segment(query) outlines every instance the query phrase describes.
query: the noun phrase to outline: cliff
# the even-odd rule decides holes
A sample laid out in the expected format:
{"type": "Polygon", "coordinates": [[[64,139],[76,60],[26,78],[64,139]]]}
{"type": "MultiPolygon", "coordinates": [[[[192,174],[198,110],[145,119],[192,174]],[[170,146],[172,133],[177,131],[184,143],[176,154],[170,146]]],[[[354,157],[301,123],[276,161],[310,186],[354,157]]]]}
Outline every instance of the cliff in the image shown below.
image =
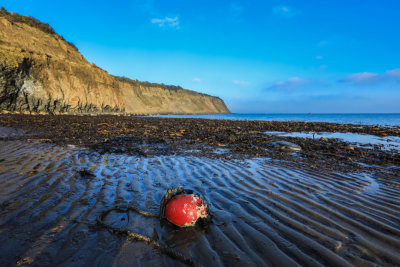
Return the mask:
{"type": "Polygon", "coordinates": [[[172,86],[137,81],[111,75],[94,64],[90,64],[79,52],[77,48],[55,32],[48,24],[44,24],[33,18],[19,15],[2,9],[0,13],[0,110],[45,113],[129,113],[134,114],[187,113],[230,113],[223,101],[219,98],[172,86]]]}

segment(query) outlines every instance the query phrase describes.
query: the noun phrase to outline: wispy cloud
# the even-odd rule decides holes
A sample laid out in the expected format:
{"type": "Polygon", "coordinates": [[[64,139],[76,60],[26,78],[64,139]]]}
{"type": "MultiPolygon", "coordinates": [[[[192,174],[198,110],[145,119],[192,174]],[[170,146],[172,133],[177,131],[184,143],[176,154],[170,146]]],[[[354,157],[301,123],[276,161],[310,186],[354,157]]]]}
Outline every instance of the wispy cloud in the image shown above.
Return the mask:
{"type": "Polygon", "coordinates": [[[180,28],[180,24],[179,17],[177,16],[171,18],[171,17],[166,16],[165,18],[152,18],[150,23],[158,25],[160,27],[165,27],[165,26],[178,29],[180,28]]]}
{"type": "Polygon", "coordinates": [[[305,79],[297,77],[292,77],[285,80],[279,81],[270,86],[265,89],[270,90],[289,91],[293,91],[304,86],[308,84],[308,81],[305,79]]]}
{"type": "Polygon", "coordinates": [[[294,10],[291,6],[284,5],[280,5],[273,8],[273,10],[274,14],[278,16],[285,17],[292,17],[298,14],[298,11],[294,10]]]}
{"type": "Polygon", "coordinates": [[[154,7],[154,0],[133,0],[131,3],[132,7],[139,9],[145,12],[150,14],[154,13],[155,8],[154,7]]]}
{"type": "Polygon", "coordinates": [[[196,77],[197,78],[193,78],[192,81],[196,83],[200,83],[201,81],[201,79],[196,77]]]}
{"type": "Polygon", "coordinates": [[[318,44],[318,46],[324,46],[328,44],[328,41],[322,40],[324,41],[320,41],[318,44]]]}
{"type": "Polygon", "coordinates": [[[243,11],[244,10],[243,6],[237,3],[233,2],[232,4],[231,2],[230,8],[230,12],[235,16],[236,16],[240,15],[243,11]]]}
{"type": "Polygon", "coordinates": [[[364,72],[351,74],[340,80],[339,81],[339,82],[352,84],[355,85],[372,85],[384,82],[400,82],[400,69],[395,69],[391,70],[387,70],[385,73],[381,74],[368,72],[364,72]]]}
{"type": "Polygon", "coordinates": [[[237,2],[233,2],[229,4],[227,10],[227,17],[228,23],[242,23],[243,21],[243,15],[242,17],[244,10],[245,10],[243,5],[237,2]]]}
{"type": "Polygon", "coordinates": [[[386,71],[386,74],[390,77],[400,81],[400,69],[392,69],[394,70],[390,70],[386,71]]]}
{"type": "Polygon", "coordinates": [[[238,80],[234,80],[233,83],[237,85],[249,85],[249,82],[245,81],[238,80]]]}
{"type": "Polygon", "coordinates": [[[379,82],[383,81],[383,76],[376,73],[364,72],[360,73],[357,73],[351,74],[342,79],[338,81],[342,82],[357,85],[370,85],[375,84],[379,82]]]}

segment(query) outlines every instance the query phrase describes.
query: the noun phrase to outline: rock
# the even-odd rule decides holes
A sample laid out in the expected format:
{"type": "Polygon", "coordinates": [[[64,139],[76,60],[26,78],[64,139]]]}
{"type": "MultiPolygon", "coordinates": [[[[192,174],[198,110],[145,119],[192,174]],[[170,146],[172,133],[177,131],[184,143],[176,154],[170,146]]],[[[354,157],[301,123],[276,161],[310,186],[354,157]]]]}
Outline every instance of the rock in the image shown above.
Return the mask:
{"type": "Polygon", "coordinates": [[[237,140],[237,138],[233,135],[229,135],[228,140],[230,143],[235,143],[237,140]]]}
{"type": "Polygon", "coordinates": [[[78,146],[74,144],[67,144],[67,147],[72,148],[77,148],[78,146]]]}
{"type": "Polygon", "coordinates": [[[300,146],[296,144],[284,141],[276,141],[278,142],[273,142],[272,145],[276,148],[282,151],[291,152],[298,152],[302,150],[300,146]]]}
{"type": "Polygon", "coordinates": [[[139,146],[136,150],[137,154],[141,156],[148,157],[150,157],[152,154],[152,152],[149,147],[145,145],[143,145],[139,146]]]}

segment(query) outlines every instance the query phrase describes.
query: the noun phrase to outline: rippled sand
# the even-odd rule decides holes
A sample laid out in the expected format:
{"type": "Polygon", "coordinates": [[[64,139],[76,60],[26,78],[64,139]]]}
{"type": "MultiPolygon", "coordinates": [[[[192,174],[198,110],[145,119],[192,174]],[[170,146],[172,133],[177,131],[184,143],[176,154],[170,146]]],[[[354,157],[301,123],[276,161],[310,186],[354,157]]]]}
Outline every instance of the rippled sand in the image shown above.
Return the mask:
{"type": "Polygon", "coordinates": [[[395,177],[383,177],[376,179],[368,174],[344,174],[284,168],[265,160],[227,161],[204,158],[162,156],[149,158],[107,154],[103,155],[87,150],[64,148],[47,144],[1,141],[0,149],[0,265],[77,266],[111,265],[120,266],[180,266],[179,262],[158,252],[144,243],[131,241],[111,233],[96,224],[96,217],[106,208],[120,204],[126,204],[157,213],[159,208],[159,203],[168,187],[182,186],[200,192],[211,203],[212,223],[207,229],[178,229],[155,219],[148,219],[135,214],[111,214],[108,220],[115,225],[123,226],[128,222],[131,229],[147,235],[173,248],[205,266],[319,266],[378,265],[391,266],[400,265],[400,180],[395,177]],[[89,170],[94,176],[78,174],[83,169],[89,170]]]}

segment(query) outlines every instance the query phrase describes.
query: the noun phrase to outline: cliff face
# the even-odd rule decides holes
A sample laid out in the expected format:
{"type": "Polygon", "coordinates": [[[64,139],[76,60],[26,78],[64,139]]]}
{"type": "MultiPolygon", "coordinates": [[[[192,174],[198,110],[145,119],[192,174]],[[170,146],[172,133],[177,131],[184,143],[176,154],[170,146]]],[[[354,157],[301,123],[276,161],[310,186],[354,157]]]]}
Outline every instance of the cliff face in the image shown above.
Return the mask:
{"type": "Polygon", "coordinates": [[[0,14],[0,110],[54,113],[67,113],[91,112],[147,114],[172,113],[230,113],[222,99],[173,86],[168,86],[136,81],[110,75],[105,71],[90,63],[80,54],[73,44],[67,42],[47,25],[39,22],[35,19],[22,16],[2,10],[0,14]]]}

